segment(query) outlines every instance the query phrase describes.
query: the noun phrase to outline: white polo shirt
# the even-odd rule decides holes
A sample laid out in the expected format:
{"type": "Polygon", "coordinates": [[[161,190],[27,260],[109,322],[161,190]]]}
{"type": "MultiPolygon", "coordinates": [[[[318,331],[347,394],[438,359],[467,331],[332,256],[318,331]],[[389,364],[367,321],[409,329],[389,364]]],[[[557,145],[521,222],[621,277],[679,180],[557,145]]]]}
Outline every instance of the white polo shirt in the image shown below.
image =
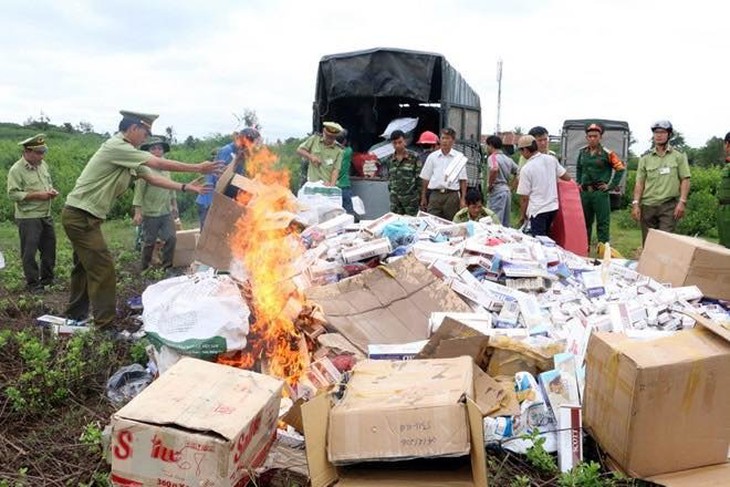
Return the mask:
{"type": "Polygon", "coordinates": [[[464,157],[461,152],[451,149],[448,154],[444,154],[442,150],[438,150],[433,152],[428,156],[420,173],[420,178],[429,181],[428,185],[428,189],[439,190],[439,189],[460,190],[459,181],[468,179],[465,165],[459,172],[457,179],[451,182],[447,181],[446,170],[450,163],[460,157],[464,157]]]}
{"type": "Polygon", "coordinates": [[[558,201],[557,180],[566,173],[566,169],[561,165],[555,157],[546,154],[538,153],[531,157],[520,171],[520,178],[516,194],[528,196],[529,200],[526,217],[530,218],[540,214],[555,210],[559,207],[558,201]]]}

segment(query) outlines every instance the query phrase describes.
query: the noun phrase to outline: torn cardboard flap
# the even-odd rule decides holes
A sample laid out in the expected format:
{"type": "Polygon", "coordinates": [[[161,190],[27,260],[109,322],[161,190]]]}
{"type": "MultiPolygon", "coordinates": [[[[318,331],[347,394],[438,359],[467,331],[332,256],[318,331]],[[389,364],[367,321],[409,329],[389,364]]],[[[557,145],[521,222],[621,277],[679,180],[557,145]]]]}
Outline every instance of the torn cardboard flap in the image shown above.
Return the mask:
{"type": "Polygon", "coordinates": [[[429,317],[433,311],[447,311],[464,312],[469,311],[468,305],[454,293],[413,256],[409,255],[386,267],[387,272],[379,268],[367,270],[358,275],[330,285],[306,289],[306,298],[320,304],[330,326],[349,340],[362,352],[367,353],[368,344],[395,344],[429,339],[429,317]]]}

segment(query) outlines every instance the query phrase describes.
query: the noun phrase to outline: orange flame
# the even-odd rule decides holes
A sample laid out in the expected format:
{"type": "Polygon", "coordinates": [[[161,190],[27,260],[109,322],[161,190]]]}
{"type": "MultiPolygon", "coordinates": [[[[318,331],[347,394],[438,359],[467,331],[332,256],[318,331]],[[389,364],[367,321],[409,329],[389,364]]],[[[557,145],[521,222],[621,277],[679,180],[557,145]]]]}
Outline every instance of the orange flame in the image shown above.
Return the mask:
{"type": "Polygon", "coordinates": [[[299,239],[298,230],[290,224],[291,218],[297,211],[297,202],[289,190],[289,174],[287,170],[277,168],[278,157],[266,147],[257,148],[247,147],[243,150],[248,153],[245,166],[248,177],[257,183],[254,193],[241,192],[237,200],[246,205],[246,212],[238,221],[230,242],[235,257],[242,260],[247,274],[250,287],[249,303],[255,319],[249,334],[249,346],[241,355],[220,359],[225,363],[250,368],[257,360],[261,360],[267,373],[286,380],[290,384],[295,384],[308,364],[309,358],[306,350],[301,350],[302,336],[293,321],[304,299],[290,279],[296,274],[295,263],[304,251],[299,239]]]}

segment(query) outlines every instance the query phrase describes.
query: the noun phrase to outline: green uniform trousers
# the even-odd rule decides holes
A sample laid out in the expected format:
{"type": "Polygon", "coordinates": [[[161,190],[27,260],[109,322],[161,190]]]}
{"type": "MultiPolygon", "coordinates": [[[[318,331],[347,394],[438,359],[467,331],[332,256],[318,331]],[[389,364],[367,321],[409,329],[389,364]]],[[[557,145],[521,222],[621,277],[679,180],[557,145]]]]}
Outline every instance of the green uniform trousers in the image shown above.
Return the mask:
{"type": "Polygon", "coordinates": [[[419,209],[419,201],[420,197],[417,195],[399,195],[392,192],[390,194],[390,211],[398,214],[415,216],[419,209]]]}
{"type": "Polygon", "coordinates": [[[649,229],[656,229],[671,233],[674,233],[676,227],[677,221],[674,217],[674,212],[679,198],[673,198],[657,205],[650,206],[646,205],[641,205],[641,216],[640,221],[642,233],[642,245],[644,244],[649,231],[649,229]]]}
{"type": "Polygon", "coordinates": [[[431,214],[447,220],[452,221],[454,216],[460,210],[460,200],[459,191],[450,190],[443,192],[439,190],[431,190],[428,202],[427,211],[431,214]]]}
{"type": "Polygon", "coordinates": [[[142,254],[142,270],[146,269],[150,266],[156,244],[158,238],[164,242],[162,249],[161,260],[161,264],[164,269],[171,268],[176,245],[176,234],[174,220],[171,214],[153,217],[149,216],[143,217],[142,224],[143,243],[142,254]]]}
{"type": "Polygon", "coordinates": [[[82,320],[88,317],[90,305],[93,310],[95,327],[106,331],[113,329],[116,316],[116,279],[114,261],[104,239],[101,229],[102,220],[85,211],[67,206],[62,211],[61,220],[65,231],[72,245],[74,267],[71,273],[70,295],[66,316],[72,319],[82,320]]]}
{"type": "Polygon", "coordinates": [[[596,222],[597,237],[598,243],[606,243],[610,242],[610,196],[608,192],[597,190],[584,190],[581,193],[581,199],[587,231],[588,242],[590,246],[592,235],[593,222],[596,222]]]}
{"type": "Polygon", "coordinates": [[[16,220],[19,231],[22,265],[28,289],[37,289],[41,286],[53,284],[56,258],[56,235],[52,219],[48,217],[41,218],[25,218],[16,220]],[[40,268],[36,257],[38,252],[40,256],[40,268]]]}
{"type": "Polygon", "coordinates": [[[730,248],[730,204],[719,205],[718,212],[718,227],[719,243],[725,247],[730,248]]]}

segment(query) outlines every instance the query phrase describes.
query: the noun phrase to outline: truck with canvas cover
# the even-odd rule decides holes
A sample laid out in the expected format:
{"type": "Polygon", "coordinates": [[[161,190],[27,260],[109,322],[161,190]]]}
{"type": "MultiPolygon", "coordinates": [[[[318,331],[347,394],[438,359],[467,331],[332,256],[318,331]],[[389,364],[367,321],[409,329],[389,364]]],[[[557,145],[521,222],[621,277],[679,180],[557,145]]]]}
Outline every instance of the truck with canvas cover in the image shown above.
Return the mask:
{"type": "MultiPolygon", "coordinates": [[[[601,119],[575,119],[564,121],[561,136],[561,161],[572,177],[576,178],[576,169],[578,154],[581,148],[587,145],[585,134],[585,127],[591,123],[600,123],[604,128],[601,142],[604,147],[615,152],[624,164],[628,164],[630,137],[630,130],[627,122],[601,119]]],[[[621,199],[625,191],[627,171],[625,171],[621,182],[611,194],[611,208],[616,209],[620,208],[621,199]]]]}
{"type": "MultiPolygon", "coordinates": [[[[388,151],[390,142],[382,134],[393,120],[407,118],[411,119],[416,126],[406,133],[410,149],[417,150],[415,143],[422,132],[429,131],[438,134],[442,128],[452,127],[457,133],[454,148],[468,157],[467,171],[469,187],[480,188],[482,156],[479,140],[481,131],[481,112],[479,96],[441,54],[388,48],[375,48],[367,50],[322,56],[319,63],[313,109],[313,132],[319,132],[324,121],[336,121],[348,130],[355,159],[373,151],[380,156],[388,151]]],[[[359,174],[357,164],[353,164],[352,188],[353,194],[361,197],[365,205],[365,218],[376,218],[389,211],[389,199],[387,177],[379,176],[366,178],[359,174]]]]}

